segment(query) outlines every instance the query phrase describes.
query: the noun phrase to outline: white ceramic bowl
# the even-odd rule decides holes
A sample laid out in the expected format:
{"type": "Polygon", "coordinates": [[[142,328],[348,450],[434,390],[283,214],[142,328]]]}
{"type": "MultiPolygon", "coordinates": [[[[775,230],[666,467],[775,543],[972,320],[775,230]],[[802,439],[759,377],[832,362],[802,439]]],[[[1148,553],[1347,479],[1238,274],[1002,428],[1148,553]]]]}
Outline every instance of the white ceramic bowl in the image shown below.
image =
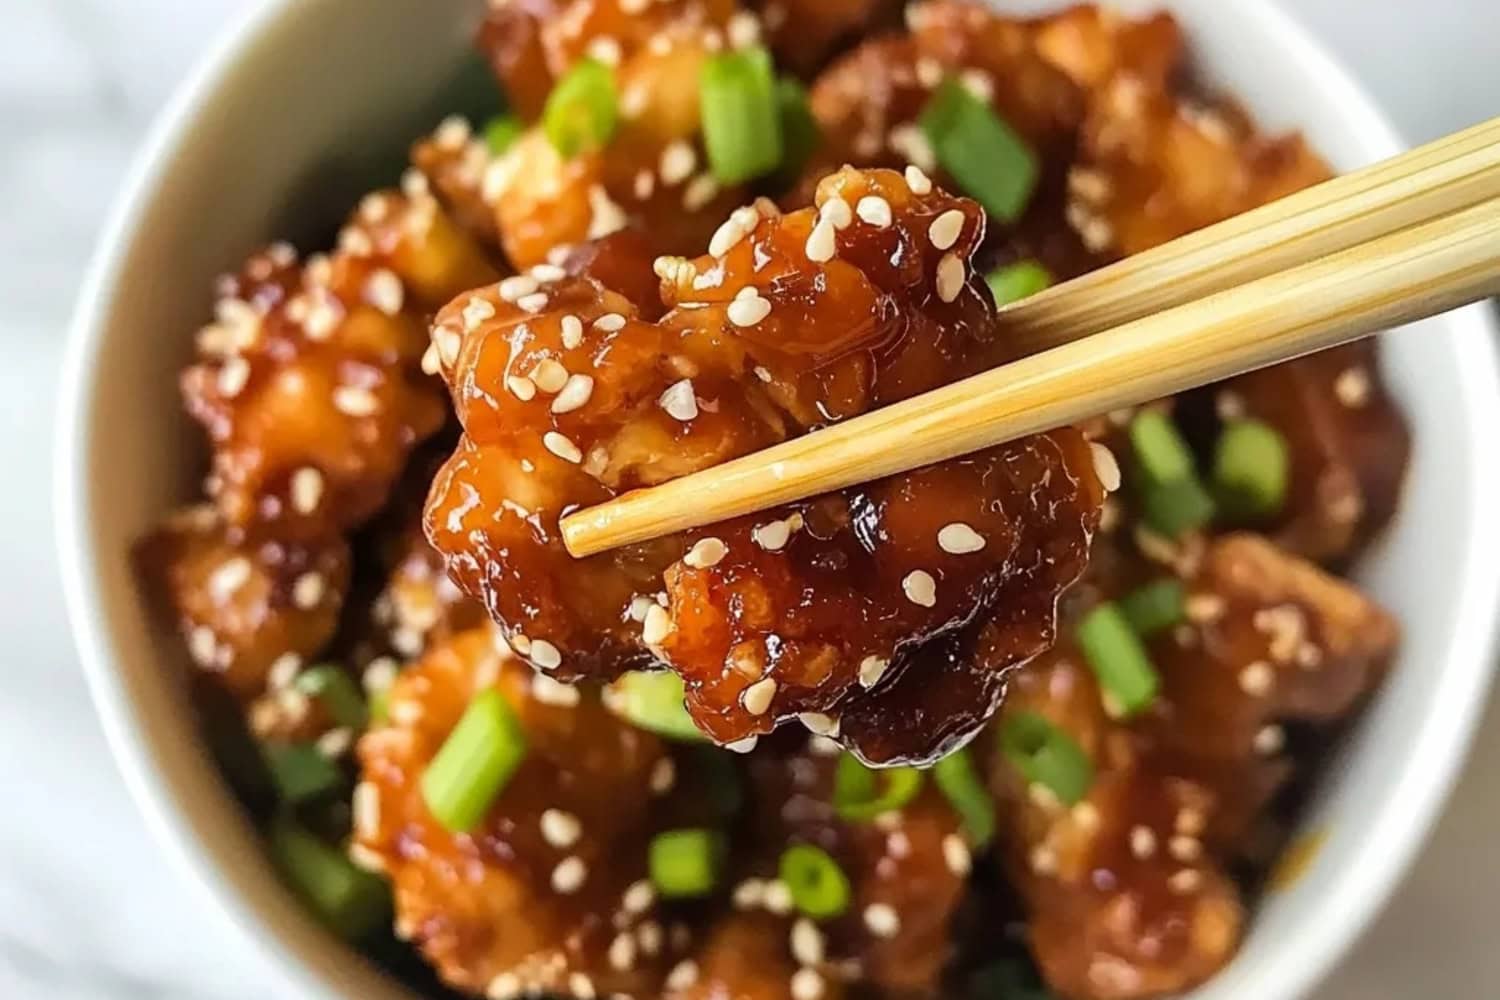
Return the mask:
{"type": "MultiPolygon", "coordinates": [[[[406,142],[438,120],[452,76],[467,51],[478,0],[278,0],[263,4],[219,44],[158,123],[103,241],[77,315],[63,389],[58,452],[57,500],[62,562],[73,624],[101,717],[129,783],[158,831],[212,896],[311,997],[396,998],[404,993],[318,929],[276,882],[255,837],[200,745],[180,677],[180,643],[151,624],[126,557],[132,543],[170,508],[192,495],[202,447],[178,410],[175,375],[190,351],[190,334],[209,312],[212,278],[274,235],[307,235],[306,216],[330,225],[370,186],[370,171],[393,166],[406,142]]],[[[1375,912],[1414,853],[1456,774],[1487,686],[1495,611],[1500,605],[1500,526],[1493,512],[1500,476],[1485,438],[1500,425],[1500,389],[1490,316],[1475,307],[1388,337],[1387,374],[1415,428],[1415,457],[1402,510],[1391,533],[1361,568],[1360,579],[1400,616],[1406,630],[1400,663],[1325,779],[1305,821],[1327,837],[1308,873],[1291,888],[1267,898],[1240,955],[1195,1000],[1286,1000],[1303,993],[1325,972],[1375,912]]],[[[1120,0],[1128,11],[1166,6],[1182,17],[1201,73],[1237,94],[1270,127],[1300,127],[1337,167],[1347,169],[1397,152],[1401,143],[1368,98],[1296,24],[1263,0],[1120,0]]]]}

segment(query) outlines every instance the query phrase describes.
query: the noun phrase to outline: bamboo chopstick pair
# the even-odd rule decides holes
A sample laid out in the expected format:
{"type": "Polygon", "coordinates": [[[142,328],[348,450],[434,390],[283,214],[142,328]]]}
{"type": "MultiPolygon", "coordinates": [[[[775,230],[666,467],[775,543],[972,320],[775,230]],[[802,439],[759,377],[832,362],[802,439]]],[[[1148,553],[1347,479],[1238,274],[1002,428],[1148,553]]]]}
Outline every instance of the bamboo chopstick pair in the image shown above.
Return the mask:
{"type": "Polygon", "coordinates": [[[1343,177],[1339,177],[1041,293],[1003,310],[1007,336],[1034,354],[1012,363],[716,467],[573,514],[561,521],[565,544],[578,557],[725,519],[931,464],[1111,410],[1138,404],[1332,346],[1500,293],[1500,118],[1343,177]]]}

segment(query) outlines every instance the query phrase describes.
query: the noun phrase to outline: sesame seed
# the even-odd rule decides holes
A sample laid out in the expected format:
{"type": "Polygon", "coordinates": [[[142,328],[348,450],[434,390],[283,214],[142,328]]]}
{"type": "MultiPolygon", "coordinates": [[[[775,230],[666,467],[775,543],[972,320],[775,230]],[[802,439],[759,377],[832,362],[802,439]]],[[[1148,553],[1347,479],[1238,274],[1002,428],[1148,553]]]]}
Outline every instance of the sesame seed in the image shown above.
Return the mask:
{"type": "Polygon", "coordinates": [[[577,892],[587,879],[588,872],[586,864],[578,856],[569,856],[560,861],[553,870],[551,877],[551,883],[554,890],[565,895],[577,892]]]}
{"type": "Polygon", "coordinates": [[[966,280],[966,267],[962,259],[956,254],[949,252],[943,256],[938,265],[936,275],[936,287],[939,297],[943,302],[950,303],[956,300],[962,291],[966,280]]]}
{"type": "Polygon", "coordinates": [[[1206,818],[1201,810],[1191,807],[1182,807],[1178,812],[1174,821],[1174,828],[1177,833],[1192,836],[1199,836],[1203,831],[1206,824],[1206,818]]]}
{"type": "Polygon", "coordinates": [[[676,765],[671,757],[661,757],[653,766],[648,779],[648,786],[652,793],[658,795],[664,795],[671,791],[676,781],[676,765]]]}
{"type": "Polygon", "coordinates": [[[1337,399],[1348,408],[1361,408],[1368,403],[1372,390],[1370,377],[1364,369],[1359,367],[1352,367],[1339,374],[1334,383],[1334,391],[1337,399]]]}
{"type": "Polygon", "coordinates": [[[1102,818],[1098,809],[1093,803],[1086,801],[1080,801],[1074,805],[1070,811],[1070,815],[1075,825],[1084,832],[1091,833],[1097,830],[1101,824],[1102,818]]]}
{"type": "Polygon", "coordinates": [[[1129,835],[1131,854],[1138,859],[1143,860],[1150,858],[1156,852],[1157,840],[1156,835],[1153,830],[1143,825],[1134,826],[1129,835]]]}
{"type": "Polygon", "coordinates": [[[1104,444],[1097,442],[1091,442],[1090,446],[1095,474],[1107,494],[1117,491],[1121,484],[1121,472],[1117,461],[1111,450],[1104,444]]]}
{"type": "Polygon", "coordinates": [[[821,736],[830,737],[836,737],[840,730],[840,719],[827,714],[816,712],[805,712],[798,715],[799,720],[809,731],[821,736]]]}
{"type": "Polygon", "coordinates": [[[611,966],[618,971],[628,971],[635,965],[636,949],[634,938],[627,934],[622,933],[616,936],[609,947],[607,957],[611,966]]]}
{"type": "Polygon", "coordinates": [[[986,539],[966,523],[956,522],[945,526],[938,532],[938,543],[943,552],[956,555],[973,553],[983,550],[987,544],[986,539]]]}
{"type": "Polygon", "coordinates": [[[370,662],[362,674],[361,681],[367,694],[374,695],[386,692],[394,682],[400,667],[392,657],[384,656],[370,662]]]}
{"type": "Polygon", "coordinates": [[[342,307],[328,295],[324,294],[316,297],[301,325],[309,339],[319,342],[328,340],[336,329],[342,316],[342,307]]]}
{"type": "Polygon", "coordinates": [[[693,173],[697,165],[697,156],[693,147],[685,141],[678,140],[669,144],[662,152],[659,165],[659,172],[662,182],[668,186],[674,186],[688,179],[693,173]]]}
{"type": "Polygon", "coordinates": [[[1263,727],[1257,732],[1253,740],[1253,747],[1255,752],[1263,756],[1272,756],[1280,752],[1285,744],[1285,734],[1283,728],[1277,725],[1272,724],[1263,727]]]}
{"type": "Polygon", "coordinates": [[[825,982],[821,974],[810,968],[801,968],[791,976],[790,989],[792,1000],[821,1000],[825,992],[825,982]]]}
{"type": "Polygon", "coordinates": [[[365,289],[366,298],[376,308],[387,315],[394,316],[401,312],[405,301],[405,289],[399,277],[388,269],[381,268],[373,272],[367,281],[365,289]]]}
{"type": "Polygon", "coordinates": [[[582,824],[574,814],[555,808],[547,808],[541,815],[539,823],[542,835],[548,845],[556,848],[565,849],[577,843],[582,834],[582,824]]]}
{"type": "Polygon", "coordinates": [[[622,330],[627,324],[626,318],[618,313],[608,313],[593,321],[592,326],[596,329],[606,333],[613,333],[622,330]]]}
{"type": "Polygon", "coordinates": [[[302,668],[303,662],[301,657],[295,653],[288,652],[281,655],[273,662],[268,672],[266,682],[268,690],[273,692],[282,690],[292,685],[302,668]]]}
{"type": "Polygon", "coordinates": [[[598,240],[624,229],[628,223],[628,218],[622,208],[610,198],[609,194],[602,185],[596,184],[590,187],[588,194],[591,210],[591,222],[586,236],[591,240],[598,240]]]}
{"type": "Polygon", "coordinates": [[[578,465],[582,460],[582,453],[574,442],[564,435],[555,431],[549,431],[544,435],[543,442],[547,450],[565,461],[578,465]]]}
{"type": "Polygon", "coordinates": [[[930,608],[936,606],[936,583],[931,574],[923,570],[916,570],[906,575],[902,582],[902,588],[908,600],[920,606],[930,608]]]}
{"type": "Polygon", "coordinates": [[[520,979],[514,973],[504,972],[494,977],[485,989],[488,1000],[516,1000],[521,994],[523,987],[520,979]]]}
{"type": "Polygon", "coordinates": [[[317,508],[324,493],[325,481],[322,472],[317,468],[309,466],[296,470],[290,478],[289,485],[290,497],[294,511],[305,515],[313,513],[317,508]]]}
{"type": "Polygon", "coordinates": [[[586,51],[589,56],[611,67],[618,66],[622,58],[622,47],[618,40],[609,36],[601,36],[592,40],[587,46],[586,51]]]}
{"type": "Polygon", "coordinates": [[[1028,784],[1026,788],[1028,800],[1039,809],[1048,813],[1055,813],[1061,811],[1062,803],[1056,792],[1049,786],[1040,782],[1033,781],[1028,784]]]}
{"type": "Polygon", "coordinates": [[[870,655],[863,658],[859,667],[859,682],[862,688],[869,689],[877,685],[889,667],[891,661],[887,658],[875,655],[870,655]]]}
{"type": "Polygon", "coordinates": [[[878,196],[864,196],[858,203],[855,210],[859,218],[866,223],[877,228],[886,228],[892,225],[893,217],[891,206],[885,198],[878,196]]]}
{"type": "Polygon", "coordinates": [[[462,311],[461,316],[465,331],[472,331],[476,329],[485,321],[492,318],[496,315],[496,310],[493,304],[488,300],[475,295],[469,299],[462,311]]]}
{"type": "Polygon", "coordinates": [[[574,972],[569,975],[568,982],[568,988],[577,1000],[593,1000],[596,996],[595,986],[589,976],[581,972],[574,972]]]}
{"type": "Polygon", "coordinates": [[[656,175],[649,169],[643,168],[637,172],[633,184],[633,193],[638,201],[646,201],[655,193],[656,175]]]}
{"type": "Polygon", "coordinates": [[[794,901],[790,888],[781,879],[773,879],[766,883],[764,892],[763,901],[765,908],[773,914],[783,916],[789,914],[793,909],[794,901]]]}
{"type": "Polygon", "coordinates": [[[699,411],[692,382],[688,379],[684,379],[669,386],[659,397],[659,405],[673,418],[683,422],[691,421],[699,415],[699,411]]]}
{"type": "Polygon", "coordinates": [[[227,600],[250,580],[253,570],[250,560],[243,556],[235,556],[222,563],[209,577],[208,586],[215,599],[222,602],[227,600]]]}
{"type": "Polygon", "coordinates": [[[439,147],[452,151],[464,146],[472,136],[472,130],[469,122],[457,114],[446,118],[442,121],[434,134],[434,139],[439,147]]]}
{"type": "Polygon", "coordinates": [[[251,372],[249,363],[242,357],[235,356],[226,360],[220,368],[216,380],[216,384],[219,394],[226,398],[234,398],[242,391],[248,382],[251,372]]]}
{"type": "Polygon", "coordinates": [[[919,196],[924,196],[930,194],[933,188],[932,181],[920,166],[913,164],[906,166],[905,178],[911,192],[919,196]]]}
{"type": "Polygon", "coordinates": [[[804,917],[795,922],[790,933],[790,949],[794,958],[803,965],[816,965],[822,962],[825,956],[825,943],[823,935],[812,921],[804,917]]]}
{"type": "Polygon", "coordinates": [[[643,642],[648,646],[660,646],[676,627],[668,611],[659,605],[653,605],[647,612],[643,625],[642,634],[643,642]]]}
{"type": "Polygon", "coordinates": [[[766,551],[780,551],[786,546],[792,534],[800,525],[800,518],[794,517],[774,521],[755,527],[752,531],[752,540],[766,551]]]}
{"type": "Polygon", "coordinates": [[[724,745],[724,749],[741,754],[747,754],[754,750],[758,743],[759,735],[752,735],[724,745]]]}
{"type": "Polygon", "coordinates": [[[666,979],[665,984],[668,989],[675,990],[685,990],[691,988],[698,980],[700,974],[698,965],[691,958],[680,962],[672,968],[666,979]]]}
{"type": "Polygon", "coordinates": [[[531,695],[538,703],[561,708],[575,708],[582,702],[579,689],[574,685],[558,681],[551,677],[541,673],[534,673],[531,679],[531,695]]]}
{"type": "Polygon", "coordinates": [[[917,60],[915,67],[918,80],[923,87],[930,89],[935,88],[943,81],[943,68],[937,60],[929,56],[925,56],[917,60]]]}
{"type": "Polygon", "coordinates": [[[805,253],[809,260],[816,263],[823,263],[832,259],[836,253],[835,227],[831,221],[825,218],[819,220],[813,228],[805,244],[805,253]]]}
{"type": "Polygon", "coordinates": [[[769,709],[777,689],[777,682],[772,678],[767,677],[748,686],[744,691],[741,697],[742,706],[751,714],[759,716],[765,714],[769,709]]]}
{"type": "Polygon", "coordinates": [[[1239,687],[1246,693],[1254,697],[1265,697],[1271,690],[1275,679],[1273,670],[1269,663],[1262,661],[1254,661],[1241,670],[1238,676],[1239,687]]]}
{"type": "Polygon", "coordinates": [[[946,251],[953,247],[959,241],[966,219],[964,213],[956,208],[940,214],[930,225],[928,233],[930,241],[936,249],[946,251]]]}
{"type": "MultiPolygon", "coordinates": [[[[914,123],[906,123],[892,128],[887,137],[887,143],[892,150],[903,157],[912,165],[923,171],[932,171],[938,167],[936,154],[922,129],[914,123]]],[[[919,191],[913,186],[914,193],[923,194],[930,193],[932,183],[928,180],[928,191],[919,191]]]]}
{"type": "Polygon", "coordinates": [[[368,417],[376,413],[379,408],[379,400],[368,388],[349,386],[340,386],[334,390],[332,398],[336,409],[348,416],[357,418],[368,417]]]}
{"type": "Polygon", "coordinates": [[[303,573],[294,583],[292,593],[295,606],[303,610],[309,610],[318,606],[322,600],[327,590],[325,578],[321,574],[314,572],[303,573]]]}
{"type": "Polygon", "coordinates": [[[640,880],[629,886],[622,897],[622,905],[628,913],[637,914],[643,913],[650,909],[654,903],[656,898],[655,890],[650,882],[646,880],[640,880]]]}
{"type": "Polygon", "coordinates": [[[960,83],[974,96],[981,101],[988,102],[994,97],[994,83],[990,76],[982,70],[974,69],[967,69],[960,76],[960,83]]]}
{"type": "Polygon", "coordinates": [[[1169,889],[1175,893],[1182,895],[1190,894],[1200,888],[1202,884],[1202,873],[1194,869],[1181,869],[1168,878],[1167,883],[1169,889]]]}
{"type": "Polygon", "coordinates": [[[549,262],[535,265],[531,268],[529,273],[541,283],[551,283],[563,280],[568,277],[568,272],[557,264],[549,262]]]}
{"type": "Polygon", "coordinates": [[[866,927],[872,934],[879,938],[891,939],[900,931],[900,920],[897,911],[887,903],[872,903],[863,910],[863,920],[866,927]]]}
{"type": "Polygon", "coordinates": [[[854,216],[853,211],[847,201],[840,197],[835,196],[827,200],[820,208],[818,217],[820,221],[826,220],[831,222],[837,230],[842,230],[852,224],[854,216]]]}
{"type": "Polygon", "coordinates": [[[533,664],[545,670],[552,670],[561,665],[562,659],[560,652],[553,644],[545,640],[534,639],[531,645],[529,657],[533,664]]]}
{"type": "Polygon", "coordinates": [[[387,872],[387,866],[382,856],[364,845],[355,842],[348,845],[347,855],[356,866],[366,871],[381,874],[387,872]]]}
{"type": "Polygon", "coordinates": [[[942,840],[942,851],[946,865],[950,872],[960,878],[966,877],[972,870],[972,855],[968,846],[962,838],[956,834],[949,834],[942,840]]]}
{"type": "Polygon", "coordinates": [[[527,312],[534,314],[539,313],[545,309],[549,302],[549,296],[544,292],[537,292],[523,297],[516,302],[517,306],[527,312]]]}
{"type": "Polygon", "coordinates": [[[758,291],[752,286],[747,286],[748,295],[744,289],[727,307],[726,314],[730,321],[738,327],[745,328],[757,325],[768,317],[772,310],[771,302],[760,296],[758,291]]]}
{"type": "Polygon", "coordinates": [[[352,797],[351,804],[354,828],[357,835],[363,839],[372,840],[378,835],[380,823],[380,793],[378,787],[369,781],[361,781],[356,785],[352,797]]]}
{"type": "Polygon", "coordinates": [[[573,314],[562,317],[561,324],[561,342],[564,348],[570,350],[575,349],[581,345],[583,337],[583,325],[581,319],[573,314]]]}
{"type": "Polygon", "coordinates": [[[753,370],[754,375],[761,381],[765,383],[771,383],[774,377],[770,370],[762,366],[756,366],[753,370]]]}
{"type": "Polygon", "coordinates": [[[717,180],[710,174],[701,174],[693,179],[686,187],[683,197],[683,207],[689,211],[697,211],[703,209],[718,196],[720,189],[717,180]]]}
{"type": "Polygon", "coordinates": [[[763,880],[756,878],[748,878],[738,884],[732,892],[732,902],[736,908],[748,910],[760,907],[765,897],[766,884],[763,880]]]}
{"type": "Polygon", "coordinates": [[[1054,850],[1046,844],[1040,844],[1030,852],[1030,866],[1035,873],[1041,875],[1049,875],[1056,872],[1058,859],[1054,850]]]}
{"type": "Polygon", "coordinates": [[[761,34],[759,21],[753,12],[741,11],[731,17],[726,27],[728,39],[731,46],[736,49],[742,49],[755,45],[760,39],[761,34]]]}
{"type": "Polygon", "coordinates": [[[1174,859],[1184,862],[1191,862],[1197,860],[1202,854],[1202,843],[1195,837],[1183,835],[1178,835],[1171,838],[1168,843],[1168,851],[1174,859]]]}
{"type": "Polygon", "coordinates": [[[519,274],[503,279],[497,286],[498,293],[502,300],[513,303],[528,295],[532,294],[538,291],[540,284],[534,277],[524,274],[519,274]]]}
{"type": "Polygon", "coordinates": [[[512,394],[522,401],[529,401],[536,396],[536,386],[530,379],[523,376],[511,376],[506,379],[506,387],[512,394]]]}
{"type": "Polygon", "coordinates": [[[595,382],[592,376],[574,374],[569,377],[551,404],[551,413],[560,414],[572,412],[586,405],[591,397],[595,382]]]}
{"type": "Polygon", "coordinates": [[[654,921],[644,921],[636,929],[636,935],[641,952],[649,956],[656,956],[660,952],[663,935],[661,925],[654,921]]]}
{"type": "Polygon", "coordinates": [[[727,553],[727,547],[723,541],[716,537],[708,537],[698,541],[683,558],[683,564],[693,568],[709,568],[718,564],[727,553]]]}
{"type": "Polygon", "coordinates": [[[722,258],[748,235],[746,229],[736,217],[732,216],[720,225],[711,238],[708,248],[709,254],[716,258],[722,258]]]}

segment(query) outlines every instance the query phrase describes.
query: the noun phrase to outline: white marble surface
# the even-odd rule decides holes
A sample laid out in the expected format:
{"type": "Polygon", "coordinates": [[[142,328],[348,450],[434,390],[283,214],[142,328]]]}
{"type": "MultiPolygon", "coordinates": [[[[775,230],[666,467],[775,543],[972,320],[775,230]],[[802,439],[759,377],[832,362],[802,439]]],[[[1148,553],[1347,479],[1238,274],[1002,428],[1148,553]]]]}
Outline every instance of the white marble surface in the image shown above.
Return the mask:
{"type": "MultiPolygon", "coordinates": [[[[119,782],[92,716],[64,622],[52,552],[49,502],[51,427],[59,352],[74,290],[106,207],[145,126],[211,34],[252,0],[5,0],[0,45],[0,387],[0,462],[14,486],[0,510],[0,633],[7,637],[0,694],[0,999],[29,1000],[296,998],[152,843],[119,782]]],[[[1500,951],[1492,943],[1500,912],[1500,788],[1485,775],[1500,758],[1500,710],[1494,710],[1462,787],[1421,862],[1388,911],[1320,996],[1340,1000],[1433,996],[1464,998],[1500,995],[1500,951]]],[[[1492,0],[1286,0],[1347,60],[1415,140],[1500,113],[1500,7],[1492,0]]]]}

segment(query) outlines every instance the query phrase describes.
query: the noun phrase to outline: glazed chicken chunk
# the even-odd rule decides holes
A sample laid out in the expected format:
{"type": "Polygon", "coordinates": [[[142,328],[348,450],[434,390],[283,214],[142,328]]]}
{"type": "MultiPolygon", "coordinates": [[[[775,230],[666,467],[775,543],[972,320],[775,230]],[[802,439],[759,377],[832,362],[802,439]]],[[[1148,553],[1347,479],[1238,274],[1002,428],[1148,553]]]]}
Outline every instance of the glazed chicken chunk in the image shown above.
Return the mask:
{"type": "MultiPolygon", "coordinates": [[[[984,234],[978,206],[935,189],[923,174],[845,170],[825,180],[814,208],[783,216],[765,201],[736,211],[715,235],[706,258],[660,260],[665,317],[652,324],[624,297],[550,265],[459,297],[438,318],[433,336],[465,435],[431,492],[427,529],[461,588],[483,601],[523,656],[561,677],[610,677],[628,668],[666,663],[683,675],[694,720],[720,743],[744,745],[793,716],[832,736],[841,717],[912,669],[937,691],[978,661],[922,656],[923,645],[985,618],[1006,626],[1037,616],[1045,626],[1056,597],[1081,570],[1113,461],[1074,431],[1062,430],[756,517],[583,560],[572,560],[557,537],[557,519],[568,509],[714,465],[818,426],[922,391],[983,367],[993,336],[993,304],[967,261],[984,234]],[[1008,582],[1024,578],[1033,597],[1014,606],[1001,598],[1008,582]]],[[[882,740],[876,726],[861,753],[884,762],[935,757],[981,725],[993,701],[965,718],[968,732],[911,729],[903,741],[882,740]]],[[[1020,642],[985,665],[993,679],[1041,650],[1020,642]]]]}

